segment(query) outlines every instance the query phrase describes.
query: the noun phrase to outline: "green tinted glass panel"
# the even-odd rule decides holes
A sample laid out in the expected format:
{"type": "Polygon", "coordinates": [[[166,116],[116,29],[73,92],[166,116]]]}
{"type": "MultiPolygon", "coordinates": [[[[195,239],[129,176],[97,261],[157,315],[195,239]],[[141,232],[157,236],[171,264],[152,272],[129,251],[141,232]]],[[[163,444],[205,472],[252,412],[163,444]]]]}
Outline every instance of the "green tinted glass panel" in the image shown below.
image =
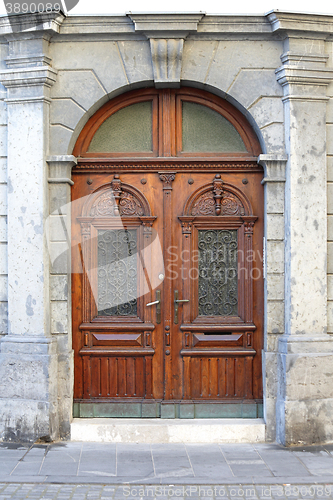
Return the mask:
{"type": "Polygon", "coordinates": [[[128,106],[118,111],[104,121],[95,134],[89,146],[88,152],[147,152],[152,151],[152,102],[148,101],[128,106]]]}
{"type": "Polygon", "coordinates": [[[215,111],[203,105],[184,101],[182,105],[182,148],[183,152],[247,152],[245,146],[239,134],[232,124],[224,117],[215,111]]]}
{"type": "Polygon", "coordinates": [[[199,272],[198,286],[199,290],[199,316],[232,316],[238,314],[238,286],[237,251],[237,230],[198,230],[198,244],[199,256],[198,260],[199,272]]]}

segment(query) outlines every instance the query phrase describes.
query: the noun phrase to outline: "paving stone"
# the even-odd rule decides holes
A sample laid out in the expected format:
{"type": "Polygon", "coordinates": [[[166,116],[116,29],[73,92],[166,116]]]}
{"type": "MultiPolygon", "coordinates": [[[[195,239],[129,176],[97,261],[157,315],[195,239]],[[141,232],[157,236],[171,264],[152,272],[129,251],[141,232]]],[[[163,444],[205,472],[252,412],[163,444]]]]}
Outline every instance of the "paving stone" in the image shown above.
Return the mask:
{"type": "Polygon", "coordinates": [[[154,470],[150,448],[150,445],[138,445],[117,444],[117,475],[127,478],[131,476],[154,476],[154,470]]]}
{"type": "Polygon", "coordinates": [[[223,477],[228,477],[233,475],[231,470],[224,457],[218,445],[186,445],[186,450],[195,476],[206,475],[208,478],[217,474],[219,474],[223,477]]]}
{"type": "Polygon", "coordinates": [[[194,476],[194,472],[190,462],[184,445],[151,445],[155,471],[157,477],[167,476],[169,477],[194,476]]]}

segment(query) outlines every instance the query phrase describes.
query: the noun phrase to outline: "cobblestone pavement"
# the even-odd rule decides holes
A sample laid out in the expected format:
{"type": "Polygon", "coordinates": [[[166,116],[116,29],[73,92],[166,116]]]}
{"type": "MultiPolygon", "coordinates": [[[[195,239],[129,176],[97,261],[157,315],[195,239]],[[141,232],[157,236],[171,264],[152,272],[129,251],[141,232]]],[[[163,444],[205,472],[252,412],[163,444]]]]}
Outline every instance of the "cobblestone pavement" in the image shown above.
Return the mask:
{"type": "Polygon", "coordinates": [[[59,443],[31,445],[0,443],[0,500],[19,499],[52,500],[137,499],[185,500],[260,499],[333,499],[333,445],[302,448],[284,448],[275,444],[213,444],[209,445],[181,444],[131,444],[63,442],[59,443]]]}

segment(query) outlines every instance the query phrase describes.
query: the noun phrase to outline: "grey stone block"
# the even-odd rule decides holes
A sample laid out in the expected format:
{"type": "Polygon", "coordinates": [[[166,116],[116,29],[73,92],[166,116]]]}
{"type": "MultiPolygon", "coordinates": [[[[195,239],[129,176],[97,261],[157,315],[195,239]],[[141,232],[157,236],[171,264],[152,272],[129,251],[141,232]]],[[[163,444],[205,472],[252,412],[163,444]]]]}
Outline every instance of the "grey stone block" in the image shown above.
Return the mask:
{"type": "Polygon", "coordinates": [[[7,106],[6,102],[3,101],[5,100],[0,100],[0,126],[3,125],[7,125],[7,106]]]}
{"type": "Polygon", "coordinates": [[[50,208],[50,213],[58,213],[59,208],[62,214],[67,214],[69,208],[67,204],[68,203],[69,187],[67,184],[49,184],[50,208]]]}
{"type": "Polygon", "coordinates": [[[240,70],[228,91],[229,94],[233,97],[247,109],[261,96],[270,96],[274,95],[278,96],[282,96],[282,90],[276,79],[275,70],[271,69],[251,69],[248,67],[240,70]]]}
{"type": "Polygon", "coordinates": [[[273,123],[279,123],[283,124],[284,118],[283,103],[280,97],[268,97],[262,96],[259,100],[249,107],[249,111],[259,128],[265,127],[269,124],[273,123]]]}
{"type": "Polygon", "coordinates": [[[76,101],[82,106],[87,109],[99,99],[94,94],[97,90],[96,84],[92,80],[92,76],[98,83],[98,87],[105,89],[106,94],[117,88],[120,88],[128,83],[119,51],[117,41],[108,41],[101,43],[91,43],[82,41],[80,42],[74,42],[70,45],[60,43],[50,47],[54,66],[60,70],[58,75],[60,78],[53,90],[52,96],[65,97],[75,95],[77,97],[76,101]],[[73,85],[78,84],[78,88],[70,87],[67,91],[65,81],[72,78],[74,80],[73,85]],[[85,88],[92,90],[92,96],[84,96],[85,88]],[[71,56],[75,50],[75,58],[71,56]],[[66,77],[64,73],[68,74],[66,77]]]}
{"type": "Polygon", "coordinates": [[[49,251],[51,262],[51,272],[54,274],[65,274],[69,271],[70,253],[70,249],[68,249],[67,243],[61,242],[51,242],[49,245],[49,251]]]}
{"type": "Polygon", "coordinates": [[[279,123],[273,123],[261,129],[261,133],[263,137],[266,149],[270,153],[279,153],[284,151],[284,125],[279,123]]]}
{"type": "Polygon", "coordinates": [[[50,300],[53,300],[64,301],[68,299],[68,276],[66,275],[51,275],[50,278],[50,300]]]}
{"type": "Polygon", "coordinates": [[[0,184],[6,184],[7,182],[7,158],[5,157],[0,158],[0,184]]]}
{"type": "MultiPolygon", "coordinates": [[[[67,98],[75,95],[75,100],[83,109],[88,110],[106,94],[106,92],[98,78],[92,69],[86,70],[64,71],[58,71],[57,80],[51,91],[52,97],[63,98],[67,98]]],[[[110,76],[110,71],[104,58],[102,58],[101,63],[110,76]]],[[[105,57],[105,46],[103,50],[105,57]]],[[[62,154],[60,153],[51,153],[49,154],[62,154]]]]}
{"type": "MultiPolygon", "coordinates": [[[[239,74],[241,68],[252,68],[258,71],[260,68],[267,67],[272,68],[271,71],[274,77],[274,69],[281,65],[280,56],[283,50],[281,41],[272,41],[268,44],[263,44],[259,41],[241,40],[237,41],[237,46],[232,40],[224,40],[219,42],[217,50],[210,68],[209,74],[206,82],[228,92],[237,75],[239,74]]],[[[259,82],[254,79],[251,83],[253,89],[259,82]]],[[[275,80],[274,87],[276,88],[277,84],[275,80]]],[[[282,94],[281,88],[278,95],[282,94]]],[[[249,102],[254,102],[251,98],[249,102]]],[[[251,88],[249,90],[251,95],[251,88]]]]}
{"type": "Polygon", "coordinates": [[[209,68],[219,42],[217,41],[207,41],[207,40],[199,42],[196,40],[191,40],[187,39],[184,44],[182,70],[181,79],[188,81],[196,81],[205,82],[209,68]]]}
{"type": "Polygon", "coordinates": [[[7,244],[3,243],[0,243],[0,274],[2,275],[6,275],[8,271],[8,249],[7,244]]]}
{"type": "Polygon", "coordinates": [[[282,274],[284,271],[284,243],[281,241],[267,241],[267,273],[277,273],[282,274]]]}
{"type": "Polygon", "coordinates": [[[284,275],[282,274],[267,274],[267,294],[268,300],[284,300],[284,275]]]}
{"type": "Polygon", "coordinates": [[[7,214],[7,185],[5,184],[0,184],[0,215],[6,216],[7,214]]]}
{"type": "Polygon", "coordinates": [[[70,145],[71,139],[73,135],[73,131],[60,125],[50,125],[50,154],[56,155],[67,154],[70,152],[70,145]]]}
{"type": "Polygon", "coordinates": [[[326,141],[327,139],[326,145],[327,143],[326,153],[329,155],[333,155],[333,124],[329,123],[326,127],[326,141]]]}
{"type": "Polygon", "coordinates": [[[80,106],[71,98],[63,98],[53,99],[51,103],[50,110],[50,124],[55,125],[60,124],[71,129],[75,128],[82,117],[85,113],[85,110],[80,106]]]}
{"type": "Polygon", "coordinates": [[[268,214],[284,214],[284,209],[285,187],[284,183],[275,182],[273,183],[267,183],[266,188],[266,209],[268,214]]]}
{"type": "Polygon", "coordinates": [[[68,315],[68,306],[67,301],[51,301],[51,333],[68,333],[68,324],[69,320],[68,315]]]}
{"type": "Polygon", "coordinates": [[[0,243],[6,243],[7,241],[7,217],[5,216],[0,216],[0,243]]]}
{"type": "Polygon", "coordinates": [[[153,72],[150,48],[148,41],[131,41],[119,41],[118,44],[119,50],[127,78],[130,83],[149,81],[147,82],[153,82],[153,72]]]}
{"type": "Polygon", "coordinates": [[[0,332],[1,334],[5,334],[8,333],[8,303],[6,302],[0,302],[0,332]]]}
{"type": "Polygon", "coordinates": [[[13,399],[1,399],[0,410],[0,438],[6,441],[27,442],[33,442],[40,438],[45,437],[52,440],[57,438],[57,433],[58,427],[56,409],[52,403],[35,400],[27,400],[15,398],[13,399]]]}
{"type": "Polygon", "coordinates": [[[267,332],[276,334],[284,332],[284,301],[273,301],[269,300],[267,303],[267,332]]]}
{"type": "Polygon", "coordinates": [[[8,288],[7,290],[8,284],[8,280],[7,275],[0,275],[0,301],[5,302],[3,301],[7,301],[8,295],[8,288]]]}
{"type": "Polygon", "coordinates": [[[7,126],[5,125],[0,125],[0,155],[2,156],[6,156],[7,154],[7,126]]]}

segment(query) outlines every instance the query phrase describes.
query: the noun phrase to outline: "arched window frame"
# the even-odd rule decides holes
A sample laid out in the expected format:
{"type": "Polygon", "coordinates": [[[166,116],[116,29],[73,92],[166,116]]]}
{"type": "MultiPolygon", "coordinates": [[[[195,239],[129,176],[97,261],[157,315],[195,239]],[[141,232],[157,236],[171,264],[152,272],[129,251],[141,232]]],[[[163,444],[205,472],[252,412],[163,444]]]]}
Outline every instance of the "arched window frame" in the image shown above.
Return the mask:
{"type": "Polygon", "coordinates": [[[239,159],[252,161],[261,153],[260,143],[244,115],[227,101],[219,97],[201,90],[184,87],[180,89],[141,89],[121,95],[102,106],[88,121],[82,131],[75,145],[73,153],[78,158],[140,158],[176,157],[180,158],[197,157],[229,159],[234,155],[239,159]],[[111,116],[118,111],[130,105],[147,101],[152,101],[152,152],[89,152],[89,146],[95,134],[101,125],[111,116]],[[230,151],[225,153],[217,152],[202,152],[188,153],[182,151],[182,105],[184,101],[203,105],[219,113],[231,123],[239,134],[245,146],[247,151],[243,153],[230,151]]]}

